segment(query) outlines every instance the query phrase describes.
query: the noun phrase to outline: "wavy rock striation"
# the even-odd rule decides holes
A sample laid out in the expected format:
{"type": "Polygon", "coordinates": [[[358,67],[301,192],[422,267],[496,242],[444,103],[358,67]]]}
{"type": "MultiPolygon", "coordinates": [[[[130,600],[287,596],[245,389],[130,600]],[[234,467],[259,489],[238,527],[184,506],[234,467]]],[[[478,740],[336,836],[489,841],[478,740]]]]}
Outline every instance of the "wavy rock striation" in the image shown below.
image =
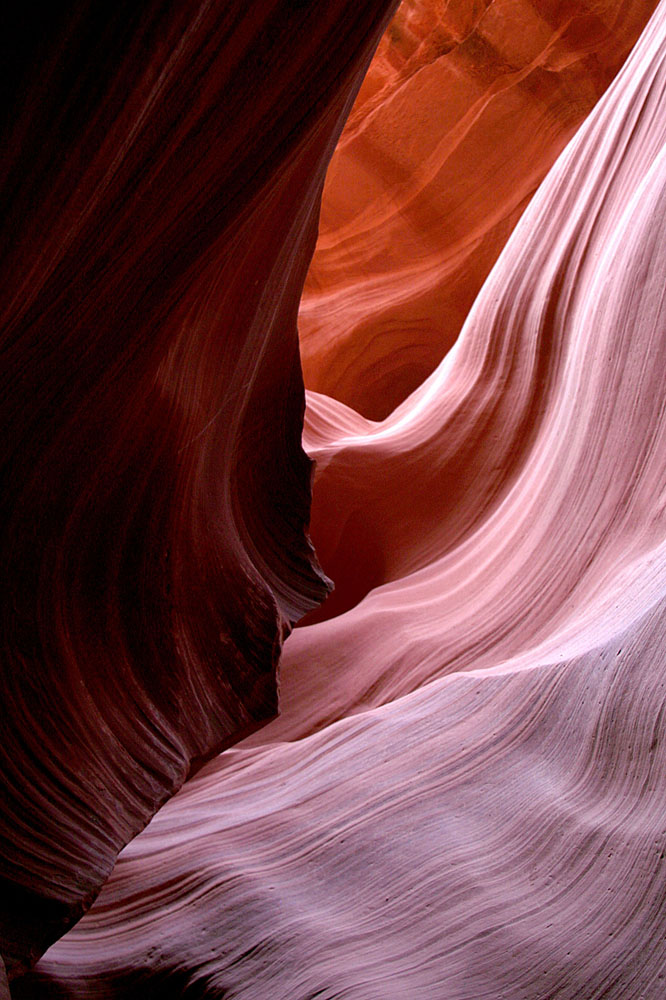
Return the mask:
{"type": "Polygon", "coordinates": [[[434,370],[456,339],[481,286],[540,181],[618,71],[655,6],[657,0],[590,0],[546,3],[541,0],[457,0],[443,5],[429,0],[404,0],[375,57],[327,173],[319,238],[300,309],[299,324],[306,387],[345,402],[370,419],[383,419],[434,370]]]}
{"type": "MultiPolygon", "coordinates": [[[[666,922],[663,807],[665,758],[663,640],[666,607],[663,601],[625,632],[581,653],[563,647],[556,663],[533,659],[528,670],[509,663],[497,676],[455,675],[375,711],[344,720],[307,739],[261,751],[229,751],[176,795],[124,852],[92,911],[39,962],[39,993],[17,993],[17,997],[126,998],[187,996],[287,1000],[340,995],[361,1000],[477,1000],[481,998],[659,1000],[663,995],[666,922]]],[[[666,584],[662,553],[659,586],[666,584]]]]}
{"type": "Polygon", "coordinates": [[[367,565],[360,541],[368,534],[378,558],[370,594],[338,617],[296,630],[285,645],[281,717],[248,743],[213,760],[169,802],[123,853],[91,912],[43,958],[16,996],[124,998],[185,996],[283,1000],[341,996],[358,1000],[553,1000],[662,1000],[666,970],[666,851],[663,804],[666,793],[666,335],[666,2],[662,1],[623,71],[551,170],[502,253],[445,363],[381,424],[370,423],[339,402],[312,395],[306,435],[348,560],[367,565]],[[354,545],[343,529],[355,516],[360,524],[354,545]]]}
{"type": "Polygon", "coordinates": [[[267,0],[253,5],[118,3],[103,14],[96,4],[55,5],[37,31],[31,13],[17,14],[5,33],[3,69],[13,96],[3,110],[2,206],[8,235],[2,255],[2,530],[0,545],[2,647],[0,947],[10,978],[36,958],[89,905],[122,848],[202,760],[276,714],[276,661],[285,634],[327,592],[305,533],[309,512],[311,465],[300,447],[304,401],[296,332],[297,306],[314,241],[324,170],[388,13],[389,3],[304,5],[267,0]]]}

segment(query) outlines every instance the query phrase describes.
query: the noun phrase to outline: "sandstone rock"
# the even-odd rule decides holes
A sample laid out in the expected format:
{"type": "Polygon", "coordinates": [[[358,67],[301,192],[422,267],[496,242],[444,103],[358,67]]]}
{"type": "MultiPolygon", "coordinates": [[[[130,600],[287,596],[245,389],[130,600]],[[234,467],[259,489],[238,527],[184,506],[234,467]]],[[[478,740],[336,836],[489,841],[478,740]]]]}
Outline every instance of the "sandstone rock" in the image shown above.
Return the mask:
{"type": "Polygon", "coordinates": [[[372,420],[383,419],[430,375],[457,338],[477,294],[506,241],[545,173],[615,76],[655,6],[655,0],[595,0],[547,2],[540,0],[457,0],[444,4],[428,0],[404,0],[381,44],[331,163],[324,192],[319,239],[300,308],[299,325],[306,387],[344,402],[372,420]]]}
{"type": "Polygon", "coordinates": [[[497,262],[447,360],[395,413],[377,426],[321,395],[312,398],[305,442],[322,467],[320,483],[345,483],[334,496],[347,500],[339,522],[360,510],[383,565],[378,585],[348,613],[295,631],[285,643],[281,720],[207,764],[126,848],[89,914],[45,956],[16,993],[73,1000],[187,996],[287,1000],[342,996],[354,1000],[499,1000],[662,1000],[666,951],[664,798],[666,794],[666,384],[666,4],[663,0],[623,71],[550,171],[497,262]]]}
{"type": "Polygon", "coordinates": [[[0,947],[11,977],[28,965],[89,906],[120,851],[200,762],[273,716],[277,712],[276,665],[282,641],[294,622],[327,592],[306,535],[312,466],[300,447],[304,401],[296,331],[297,306],[314,243],[324,170],[390,8],[390,3],[301,5],[285,2],[244,5],[131,3],[56,5],[41,23],[26,9],[4,35],[4,70],[15,91],[3,118],[3,204],[6,232],[2,286],[2,538],[0,545],[2,652],[0,947]]]}

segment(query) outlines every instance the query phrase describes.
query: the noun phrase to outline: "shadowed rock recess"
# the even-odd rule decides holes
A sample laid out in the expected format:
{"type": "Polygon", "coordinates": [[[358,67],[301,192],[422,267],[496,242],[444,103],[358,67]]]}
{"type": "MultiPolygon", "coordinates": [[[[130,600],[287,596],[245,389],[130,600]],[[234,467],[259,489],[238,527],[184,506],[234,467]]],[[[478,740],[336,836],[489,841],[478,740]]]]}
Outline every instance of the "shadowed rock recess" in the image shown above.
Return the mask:
{"type": "Polygon", "coordinates": [[[2,951],[14,1000],[664,1000],[666,984],[666,1],[406,0],[382,40],[354,107],[352,101],[391,11],[388,4],[121,5],[105,25],[82,8],[39,29],[17,23],[4,67],[15,96],[6,107],[4,346],[3,686],[2,951]],[[349,120],[326,183],[317,251],[313,251],[324,173],[345,120],[349,120]],[[311,466],[299,443],[316,464],[312,525],[320,572],[307,539],[311,466]],[[299,319],[309,392],[303,393],[296,335],[297,309],[313,252],[299,319]]]}

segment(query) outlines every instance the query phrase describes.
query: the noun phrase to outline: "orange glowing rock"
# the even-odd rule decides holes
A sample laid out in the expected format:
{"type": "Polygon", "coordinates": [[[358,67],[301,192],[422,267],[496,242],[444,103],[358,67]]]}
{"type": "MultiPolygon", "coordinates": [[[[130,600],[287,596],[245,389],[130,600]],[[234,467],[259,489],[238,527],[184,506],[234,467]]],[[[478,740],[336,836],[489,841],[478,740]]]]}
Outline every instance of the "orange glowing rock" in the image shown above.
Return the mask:
{"type": "Polygon", "coordinates": [[[478,291],[542,177],[614,77],[654,7],[656,0],[590,0],[546,3],[535,0],[461,0],[443,5],[429,0],[404,0],[379,47],[329,168],[324,192],[318,242],[298,315],[305,386],[346,403],[370,419],[382,419],[430,374],[456,339],[478,291]]]}

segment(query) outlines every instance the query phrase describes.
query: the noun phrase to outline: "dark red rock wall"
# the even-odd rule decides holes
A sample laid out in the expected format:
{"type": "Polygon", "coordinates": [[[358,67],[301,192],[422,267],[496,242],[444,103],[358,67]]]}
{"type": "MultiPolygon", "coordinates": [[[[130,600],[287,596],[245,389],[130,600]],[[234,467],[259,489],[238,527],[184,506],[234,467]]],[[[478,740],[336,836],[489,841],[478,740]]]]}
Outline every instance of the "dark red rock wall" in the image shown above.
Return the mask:
{"type": "Polygon", "coordinates": [[[31,962],[89,905],[122,848],[199,761],[276,714],[276,660],[287,630],[326,593],[307,538],[311,468],[300,446],[304,401],[295,324],[300,293],[315,240],[319,197],[327,161],[390,7],[389,2],[310,4],[267,1],[253,4],[56,4],[43,22],[28,10],[6,25],[3,41],[7,100],[2,122],[2,211],[5,222],[0,295],[2,366],[2,513],[0,547],[2,650],[0,945],[10,976],[31,962]]]}

